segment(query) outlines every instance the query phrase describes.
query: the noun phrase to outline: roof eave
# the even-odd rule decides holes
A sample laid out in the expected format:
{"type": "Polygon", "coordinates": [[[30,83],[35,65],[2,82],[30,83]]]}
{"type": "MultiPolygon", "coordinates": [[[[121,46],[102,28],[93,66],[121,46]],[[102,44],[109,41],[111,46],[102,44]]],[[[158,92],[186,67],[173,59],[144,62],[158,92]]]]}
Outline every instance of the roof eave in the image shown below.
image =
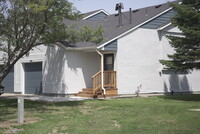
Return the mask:
{"type": "Polygon", "coordinates": [[[96,51],[97,47],[96,46],[93,46],[89,47],[73,47],[75,48],[71,47],[65,47],[66,50],[81,51],[96,51]]]}
{"type": "Polygon", "coordinates": [[[161,31],[171,25],[173,24],[171,22],[157,29],[157,31],[161,31]]]}

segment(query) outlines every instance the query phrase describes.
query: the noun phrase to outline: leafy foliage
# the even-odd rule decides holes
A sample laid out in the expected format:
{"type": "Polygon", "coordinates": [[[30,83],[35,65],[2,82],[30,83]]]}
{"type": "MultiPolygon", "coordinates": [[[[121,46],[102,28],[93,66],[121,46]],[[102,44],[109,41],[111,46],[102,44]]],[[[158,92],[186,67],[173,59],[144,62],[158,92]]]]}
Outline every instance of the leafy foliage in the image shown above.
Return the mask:
{"type": "Polygon", "coordinates": [[[171,46],[174,48],[175,52],[174,54],[168,56],[170,60],[160,60],[160,62],[164,65],[165,65],[171,69],[177,71],[182,71],[182,72],[186,71],[190,71],[194,69],[200,69],[200,0],[183,0],[181,4],[177,4],[173,3],[172,5],[173,9],[178,13],[172,19],[172,21],[173,25],[178,27],[182,32],[184,36],[168,36],[171,46]]]}
{"type": "Polygon", "coordinates": [[[50,45],[65,41],[69,43],[74,43],[82,41],[86,41],[90,42],[99,43],[104,39],[102,35],[103,31],[101,27],[95,29],[85,26],[77,30],[75,25],[70,25],[66,22],[70,22],[70,24],[81,17],[80,13],[74,8],[72,4],[66,0],[4,0],[0,2],[0,51],[2,52],[4,65],[0,70],[1,72],[0,81],[1,82],[12,68],[17,61],[24,56],[29,54],[30,50],[37,46],[42,45],[50,45]]]}

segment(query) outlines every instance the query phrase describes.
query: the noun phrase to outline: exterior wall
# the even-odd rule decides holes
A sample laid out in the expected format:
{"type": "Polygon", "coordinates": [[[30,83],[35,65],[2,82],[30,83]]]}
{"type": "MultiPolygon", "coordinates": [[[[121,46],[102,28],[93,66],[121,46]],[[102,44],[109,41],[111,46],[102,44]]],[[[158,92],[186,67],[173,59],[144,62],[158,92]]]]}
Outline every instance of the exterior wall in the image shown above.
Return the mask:
{"type": "Polygon", "coordinates": [[[31,51],[30,50],[30,55],[27,57],[22,58],[15,64],[14,69],[14,92],[20,93],[24,94],[25,90],[24,92],[24,63],[39,62],[43,62],[45,58],[45,54],[47,47],[45,46],[40,46],[36,48],[31,51]]]}
{"type": "Polygon", "coordinates": [[[46,55],[47,57],[44,63],[43,80],[43,93],[64,94],[72,94],[77,93],[83,89],[81,88],[88,88],[92,87],[92,76],[97,73],[100,69],[100,59],[99,55],[95,52],[88,52],[72,51],[66,50],[62,48],[57,47],[51,48],[53,47],[49,47],[47,50],[46,55]]]}
{"type": "MultiPolygon", "coordinates": [[[[166,92],[173,90],[176,92],[183,92],[200,91],[199,86],[200,88],[200,84],[198,81],[200,77],[200,71],[196,71],[191,74],[175,74],[171,72],[162,71],[163,67],[159,62],[160,59],[166,59],[168,53],[173,53],[173,49],[170,46],[168,41],[165,36],[168,33],[164,32],[158,32],[157,30],[149,29],[143,29],[141,28],[119,39],[118,40],[117,62],[118,82],[118,88],[119,94],[134,94],[138,86],[142,85],[141,93],[166,92]]],[[[170,29],[170,34],[178,30],[175,29],[170,29]]]]}
{"type": "Polygon", "coordinates": [[[52,94],[72,94],[77,93],[83,89],[81,88],[88,88],[92,87],[92,76],[97,73],[100,69],[100,59],[99,55],[95,52],[90,52],[72,51],[68,51],[64,48],[60,47],[51,47],[41,46],[36,48],[31,51],[29,56],[27,57],[22,58],[15,64],[14,69],[14,92],[16,93],[20,93],[24,94],[25,93],[24,88],[25,83],[24,82],[24,64],[26,63],[41,62],[43,63],[42,72],[42,83],[43,93],[52,94]]]}
{"type": "MultiPolygon", "coordinates": [[[[165,92],[169,92],[173,90],[173,91],[178,92],[195,92],[200,91],[200,85],[199,81],[200,77],[200,71],[194,71],[188,74],[186,73],[181,73],[179,72],[175,74],[174,72],[164,71],[162,71],[163,85],[163,89],[165,92]]],[[[168,59],[167,55],[169,54],[173,54],[174,50],[173,49],[168,42],[168,39],[166,39],[165,35],[169,35],[172,34],[176,36],[181,36],[180,33],[181,33],[179,29],[178,28],[174,28],[171,26],[169,26],[160,33],[161,38],[162,36],[160,43],[161,43],[162,51],[162,59],[168,59]]]]}

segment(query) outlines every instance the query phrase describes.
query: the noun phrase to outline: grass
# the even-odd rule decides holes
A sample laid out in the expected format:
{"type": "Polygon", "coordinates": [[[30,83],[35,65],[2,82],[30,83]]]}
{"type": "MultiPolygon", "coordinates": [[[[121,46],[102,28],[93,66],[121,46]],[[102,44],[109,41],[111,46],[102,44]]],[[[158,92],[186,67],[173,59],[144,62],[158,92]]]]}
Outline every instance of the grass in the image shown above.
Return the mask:
{"type": "Polygon", "coordinates": [[[145,98],[128,98],[108,100],[94,100],[86,101],[68,102],[56,103],[36,102],[25,100],[25,123],[21,125],[16,123],[17,113],[17,99],[0,100],[0,124],[7,124],[5,125],[0,125],[0,134],[7,133],[14,129],[20,129],[19,134],[54,134],[58,133],[69,134],[117,134],[167,134],[199,134],[200,126],[200,112],[189,111],[189,109],[200,109],[200,95],[181,95],[177,96],[165,96],[145,98]]]}

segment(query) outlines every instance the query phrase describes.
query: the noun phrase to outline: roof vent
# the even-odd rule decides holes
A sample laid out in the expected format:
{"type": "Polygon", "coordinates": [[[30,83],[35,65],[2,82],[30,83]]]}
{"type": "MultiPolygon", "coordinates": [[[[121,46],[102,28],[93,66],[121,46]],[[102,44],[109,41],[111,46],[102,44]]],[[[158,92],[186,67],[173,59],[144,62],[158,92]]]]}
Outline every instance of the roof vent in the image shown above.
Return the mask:
{"type": "Polygon", "coordinates": [[[120,3],[116,4],[115,10],[118,11],[118,15],[119,23],[119,27],[122,26],[122,14],[121,9],[124,9],[123,3],[120,3]]]}
{"type": "Polygon", "coordinates": [[[129,24],[133,23],[132,22],[132,10],[133,9],[129,8],[129,15],[130,17],[129,24]]]}
{"type": "Polygon", "coordinates": [[[119,3],[117,4],[116,5],[115,10],[118,11],[122,9],[124,9],[123,3],[119,3]]]}
{"type": "Polygon", "coordinates": [[[139,11],[138,8],[137,10],[133,10],[133,13],[135,13],[139,11]]]}
{"type": "Polygon", "coordinates": [[[156,6],[155,7],[155,8],[159,8],[163,5],[158,5],[156,6]]]}
{"type": "Polygon", "coordinates": [[[146,7],[145,16],[148,16],[148,9],[146,7]]]}

